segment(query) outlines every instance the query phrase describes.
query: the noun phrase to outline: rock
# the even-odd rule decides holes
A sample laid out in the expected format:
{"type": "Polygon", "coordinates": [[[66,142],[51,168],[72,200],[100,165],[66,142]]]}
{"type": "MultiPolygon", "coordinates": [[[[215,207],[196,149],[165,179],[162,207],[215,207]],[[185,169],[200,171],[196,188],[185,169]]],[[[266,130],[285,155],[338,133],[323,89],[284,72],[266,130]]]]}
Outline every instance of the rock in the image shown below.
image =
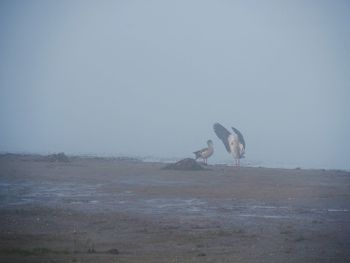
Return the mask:
{"type": "Polygon", "coordinates": [[[46,160],[52,162],[69,162],[69,158],[62,152],[63,153],[53,154],[46,156],[46,160]]]}
{"type": "Polygon", "coordinates": [[[195,159],[189,158],[185,158],[175,163],[166,165],[163,169],[176,170],[204,170],[204,169],[201,165],[197,163],[195,159]]]}
{"type": "Polygon", "coordinates": [[[93,248],[88,248],[87,253],[96,253],[95,249],[93,248]]]}
{"type": "Polygon", "coordinates": [[[110,249],[106,252],[109,254],[115,254],[116,255],[120,253],[118,249],[110,249]]]}

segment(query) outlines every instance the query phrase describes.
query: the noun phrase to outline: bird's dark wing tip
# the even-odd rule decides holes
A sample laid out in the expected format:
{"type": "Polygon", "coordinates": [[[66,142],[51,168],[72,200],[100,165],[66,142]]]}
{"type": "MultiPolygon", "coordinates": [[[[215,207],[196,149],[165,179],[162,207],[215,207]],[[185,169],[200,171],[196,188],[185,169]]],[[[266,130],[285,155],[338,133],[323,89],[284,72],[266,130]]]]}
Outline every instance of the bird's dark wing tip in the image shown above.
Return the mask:
{"type": "Polygon", "coordinates": [[[218,123],[216,123],[213,125],[214,131],[219,139],[223,142],[228,153],[229,151],[230,153],[230,148],[228,142],[228,137],[230,136],[230,132],[224,127],[220,124],[218,123]]]}
{"type": "Polygon", "coordinates": [[[246,144],[243,136],[241,132],[237,129],[233,127],[231,127],[234,133],[237,134],[237,135],[239,139],[240,143],[242,143],[242,144],[245,149],[246,145],[246,144]]]}

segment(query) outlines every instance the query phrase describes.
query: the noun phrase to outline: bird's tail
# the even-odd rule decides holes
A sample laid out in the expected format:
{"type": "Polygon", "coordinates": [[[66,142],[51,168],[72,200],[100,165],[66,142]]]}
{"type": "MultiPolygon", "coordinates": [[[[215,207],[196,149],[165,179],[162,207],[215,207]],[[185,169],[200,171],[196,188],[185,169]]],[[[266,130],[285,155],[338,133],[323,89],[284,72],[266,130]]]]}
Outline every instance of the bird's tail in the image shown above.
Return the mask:
{"type": "Polygon", "coordinates": [[[200,159],[200,151],[195,151],[197,152],[192,152],[196,155],[195,156],[196,161],[199,157],[200,159]]]}

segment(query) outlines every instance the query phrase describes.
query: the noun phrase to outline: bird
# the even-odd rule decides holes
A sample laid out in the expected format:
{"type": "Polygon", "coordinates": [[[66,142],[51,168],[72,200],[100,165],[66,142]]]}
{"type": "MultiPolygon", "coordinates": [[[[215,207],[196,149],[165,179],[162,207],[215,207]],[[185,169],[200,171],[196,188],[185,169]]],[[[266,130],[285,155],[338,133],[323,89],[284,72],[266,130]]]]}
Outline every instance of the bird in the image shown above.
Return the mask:
{"type": "Polygon", "coordinates": [[[212,140],[208,140],[207,142],[208,146],[207,148],[204,148],[200,150],[193,152],[195,154],[195,158],[196,160],[200,158],[204,160],[205,164],[207,164],[207,159],[214,153],[214,149],[212,140]]]}
{"type": "Polygon", "coordinates": [[[239,130],[233,127],[231,127],[233,131],[233,133],[230,132],[224,127],[220,124],[216,122],[213,126],[214,131],[219,139],[222,141],[227,151],[227,152],[232,154],[234,159],[235,159],[235,164],[236,166],[240,166],[240,159],[245,157],[245,152],[246,144],[244,139],[243,136],[239,130]]]}

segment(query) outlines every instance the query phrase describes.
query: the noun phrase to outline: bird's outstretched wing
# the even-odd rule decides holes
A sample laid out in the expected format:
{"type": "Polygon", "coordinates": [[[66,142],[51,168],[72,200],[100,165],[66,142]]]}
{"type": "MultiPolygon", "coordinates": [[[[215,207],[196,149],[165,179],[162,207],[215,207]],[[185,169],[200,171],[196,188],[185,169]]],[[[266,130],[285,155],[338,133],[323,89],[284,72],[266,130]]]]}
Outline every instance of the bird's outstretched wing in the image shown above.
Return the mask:
{"type": "Polygon", "coordinates": [[[239,130],[233,127],[232,128],[232,129],[234,132],[238,137],[239,141],[243,146],[244,150],[246,147],[246,146],[243,136],[239,130]]]}
{"type": "Polygon", "coordinates": [[[215,123],[213,126],[215,132],[217,136],[224,144],[227,151],[228,152],[230,153],[230,148],[228,140],[228,136],[229,137],[231,133],[225,128],[220,124],[219,123],[215,123]]]}

